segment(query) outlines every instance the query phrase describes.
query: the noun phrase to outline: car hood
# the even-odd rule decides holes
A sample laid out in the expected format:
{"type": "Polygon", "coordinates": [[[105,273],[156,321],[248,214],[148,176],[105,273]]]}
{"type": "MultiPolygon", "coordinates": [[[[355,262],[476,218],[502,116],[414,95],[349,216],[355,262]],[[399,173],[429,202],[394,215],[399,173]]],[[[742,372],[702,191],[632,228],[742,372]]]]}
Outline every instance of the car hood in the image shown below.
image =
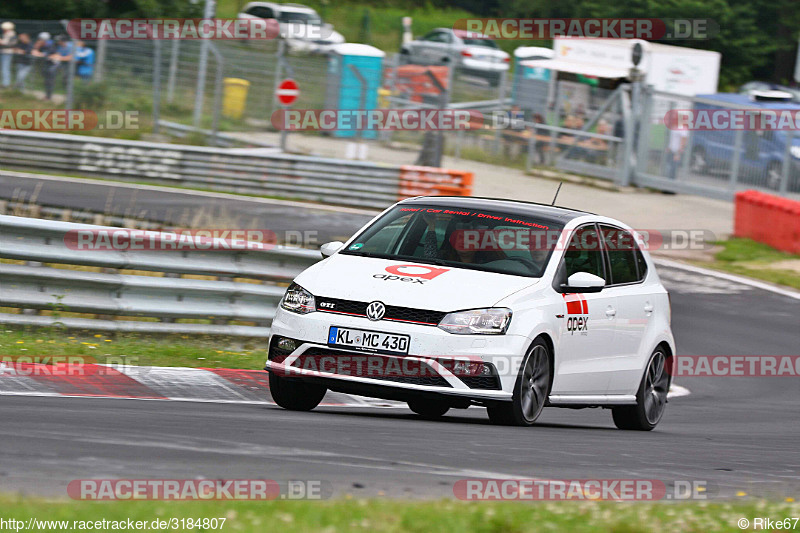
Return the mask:
{"type": "Polygon", "coordinates": [[[296,278],[295,282],[316,296],[366,302],[377,300],[390,305],[440,311],[452,311],[493,306],[497,302],[513,293],[536,284],[540,278],[534,278],[486,272],[461,268],[448,267],[409,262],[337,254],[310,267],[296,278]]]}

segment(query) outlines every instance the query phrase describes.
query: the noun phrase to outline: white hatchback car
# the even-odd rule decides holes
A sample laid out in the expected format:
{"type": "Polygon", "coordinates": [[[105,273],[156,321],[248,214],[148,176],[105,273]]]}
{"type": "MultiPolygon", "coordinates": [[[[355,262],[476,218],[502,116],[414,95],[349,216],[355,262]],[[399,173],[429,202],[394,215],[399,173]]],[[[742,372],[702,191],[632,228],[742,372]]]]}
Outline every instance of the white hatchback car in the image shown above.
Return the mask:
{"type": "Polygon", "coordinates": [[[407,402],[412,411],[429,418],[443,416],[451,408],[485,406],[493,423],[531,426],[545,406],[611,408],[617,428],[652,430],[664,414],[675,351],[668,296],[638,233],[614,219],[564,208],[506,200],[457,197],[419,197],[399,202],[372,220],[347,242],[322,245],[323,260],[301,273],[289,287],[272,322],[267,365],[272,396],[277,404],[291,410],[312,410],[328,390],[407,402]]]}

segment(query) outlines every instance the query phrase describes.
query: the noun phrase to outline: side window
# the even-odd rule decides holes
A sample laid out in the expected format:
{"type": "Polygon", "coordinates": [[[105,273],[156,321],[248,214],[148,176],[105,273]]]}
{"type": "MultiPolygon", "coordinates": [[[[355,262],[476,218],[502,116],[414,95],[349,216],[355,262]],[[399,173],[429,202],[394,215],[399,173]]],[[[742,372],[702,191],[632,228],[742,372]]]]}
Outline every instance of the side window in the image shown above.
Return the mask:
{"type": "Polygon", "coordinates": [[[578,228],[572,235],[567,250],[564,255],[565,272],[566,278],[578,272],[587,272],[604,278],[605,274],[603,264],[603,259],[599,239],[595,225],[588,225],[578,228]]]}
{"type": "Polygon", "coordinates": [[[268,19],[274,18],[274,15],[272,9],[266,7],[260,6],[255,6],[250,8],[247,13],[253,16],[268,19]]]}
{"type": "Polygon", "coordinates": [[[638,260],[635,253],[638,249],[633,236],[629,231],[609,226],[601,225],[600,228],[603,239],[603,245],[608,255],[611,277],[609,284],[621,284],[637,282],[641,279],[638,274],[637,267],[638,260]]]}

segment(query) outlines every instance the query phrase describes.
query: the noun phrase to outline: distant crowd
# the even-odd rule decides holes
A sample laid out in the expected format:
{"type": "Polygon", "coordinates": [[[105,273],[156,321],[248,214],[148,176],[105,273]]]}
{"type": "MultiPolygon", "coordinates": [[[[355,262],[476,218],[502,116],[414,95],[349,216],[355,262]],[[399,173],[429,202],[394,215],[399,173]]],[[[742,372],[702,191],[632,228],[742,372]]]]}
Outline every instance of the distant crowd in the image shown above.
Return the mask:
{"type": "Polygon", "coordinates": [[[50,100],[59,80],[65,85],[69,70],[69,63],[74,59],[76,67],[75,73],[78,78],[89,80],[93,77],[95,59],[93,50],[85,45],[81,40],[72,40],[66,35],[52,36],[47,32],[40,32],[34,41],[28,33],[17,33],[14,23],[7,21],[0,24],[1,35],[0,40],[0,82],[3,88],[15,87],[20,90],[25,90],[27,81],[33,71],[38,70],[44,79],[45,100],[50,100]]]}

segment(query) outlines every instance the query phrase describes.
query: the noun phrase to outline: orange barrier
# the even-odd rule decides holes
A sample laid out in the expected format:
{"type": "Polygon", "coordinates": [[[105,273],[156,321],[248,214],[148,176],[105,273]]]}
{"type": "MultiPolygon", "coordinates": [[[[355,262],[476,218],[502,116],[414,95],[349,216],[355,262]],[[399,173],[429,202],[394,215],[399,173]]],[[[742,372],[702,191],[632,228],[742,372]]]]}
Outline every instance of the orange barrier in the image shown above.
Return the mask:
{"type": "MultiPolygon", "coordinates": [[[[396,68],[394,86],[395,92],[402,94],[407,94],[411,101],[419,102],[423,102],[423,95],[437,95],[441,93],[425,72],[429,71],[443,87],[447,88],[448,84],[448,67],[444,66],[430,66],[404,65],[396,68]]],[[[391,69],[386,69],[386,75],[387,77],[392,75],[391,69]]]]}
{"type": "Polygon", "coordinates": [[[421,166],[403,165],[400,172],[398,198],[402,199],[413,196],[434,195],[471,196],[474,176],[471,172],[421,166]]]}
{"type": "Polygon", "coordinates": [[[752,190],[737,192],[735,199],[734,233],[735,237],[746,237],[768,245],[780,250],[800,255],[800,201],[797,201],[752,190]]]}

